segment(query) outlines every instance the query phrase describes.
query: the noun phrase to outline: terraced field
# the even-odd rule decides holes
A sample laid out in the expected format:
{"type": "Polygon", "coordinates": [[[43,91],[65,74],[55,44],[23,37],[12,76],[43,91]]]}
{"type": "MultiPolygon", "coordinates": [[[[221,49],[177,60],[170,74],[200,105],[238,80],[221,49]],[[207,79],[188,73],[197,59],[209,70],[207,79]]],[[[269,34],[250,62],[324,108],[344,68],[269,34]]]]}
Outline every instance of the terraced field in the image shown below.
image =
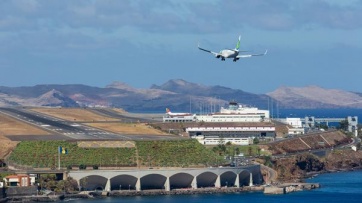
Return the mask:
{"type": "Polygon", "coordinates": [[[157,166],[164,167],[195,167],[217,165],[223,163],[224,161],[222,157],[218,156],[210,149],[206,148],[202,145],[196,140],[192,139],[188,140],[168,141],[137,141],[136,144],[137,145],[140,164],[147,166],[153,167],[157,166]]]}
{"type": "Polygon", "coordinates": [[[72,141],[24,141],[20,142],[11,154],[9,159],[11,164],[24,167],[33,168],[58,168],[58,145],[67,149],[68,154],[60,154],[61,164],[62,168],[69,167],[76,167],[80,165],[106,167],[192,167],[197,167],[214,165],[223,163],[222,157],[218,156],[211,150],[206,148],[195,140],[178,140],[176,141],[138,141],[133,145],[127,142],[119,143],[117,148],[112,142],[112,146],[106,146],[105,141],[100,141],[99,145],[104,147],[95,147],[97,141],[90,141],[93,143],[86,143],[83,141],[79,143],[72,141]]]}

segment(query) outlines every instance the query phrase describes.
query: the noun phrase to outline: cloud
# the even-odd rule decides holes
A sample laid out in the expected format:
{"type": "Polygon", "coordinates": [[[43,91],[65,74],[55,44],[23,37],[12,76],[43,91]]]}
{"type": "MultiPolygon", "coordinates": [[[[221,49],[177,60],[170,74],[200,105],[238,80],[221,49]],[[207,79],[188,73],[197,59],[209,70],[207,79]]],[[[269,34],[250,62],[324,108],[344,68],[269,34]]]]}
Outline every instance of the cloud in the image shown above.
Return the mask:
{"type": "Polygon", "coordinates": [[[14,1],[1,1],[0,6],[0,31],[23,31],[47,29],[61,29],[67,26],[74,29],[85,28],[106,32],[110,32],[126,26],[134,27],[144,32],[175,33],[195,33],[222,32],[247,26],[269,30],[283,30],[300,29],[312,25],[334,29],[357,29],[362,27],[362,1],[353,1],[349,4],[339,4],[331,0],[273,0],[217,0],[205,2],[201,1],[171,1],[157,0],[149,1],[127,0],[96,0],[92,1],[84,0],[45,1],[35,0],[18,0],[14,1]]]}
{"type": "MultiPolygon", "coordinates": [[[[247,27],[251,27],[261,31],[295,31],[313,29],[325,29],[352,30],[362,28],[362,1],[350,0],[341,2],[334,0],[229,0],[212,0],[208,1],[188,0],[181,1],[173,0],[155,0],[149,1],[141,0],[76,0],[51,1],[31,0],[12,0],[7,1],[0,1],[0,41],[2,45],[0,51],[16,50],[50,52],[76,50],[90,51],[107,48],[132,46],[154,48],[158,46],[163,48],[171,43],[178,37],[187,37],[200,35],[205,34],[212,34],[239,33],[247,27]]],[[[181,43],[187,40],[179,39],[181,43]]]]}

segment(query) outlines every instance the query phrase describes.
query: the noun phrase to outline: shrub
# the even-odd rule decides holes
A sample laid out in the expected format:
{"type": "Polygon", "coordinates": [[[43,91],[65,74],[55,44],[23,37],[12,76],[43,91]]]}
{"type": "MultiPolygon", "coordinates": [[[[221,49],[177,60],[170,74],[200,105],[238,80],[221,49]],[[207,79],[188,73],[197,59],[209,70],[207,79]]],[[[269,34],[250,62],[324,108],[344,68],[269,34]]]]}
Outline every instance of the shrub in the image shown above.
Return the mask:
{"type": "Polygon", "coordinates": [[[86,165],[82,164],[80,165],[79,166],[80,171],[81,170],[85,170],[86,169],[86,165]]]}

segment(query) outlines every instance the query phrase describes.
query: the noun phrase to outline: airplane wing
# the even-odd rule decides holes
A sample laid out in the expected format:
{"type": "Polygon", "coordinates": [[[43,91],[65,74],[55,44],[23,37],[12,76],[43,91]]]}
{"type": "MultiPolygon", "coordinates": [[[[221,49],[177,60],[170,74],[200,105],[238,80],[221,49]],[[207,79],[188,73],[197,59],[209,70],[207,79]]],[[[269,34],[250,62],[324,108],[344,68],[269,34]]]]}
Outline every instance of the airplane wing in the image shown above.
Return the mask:
{"type": "Polygon", "coordinates": [[[220,57],[221,55],[218,53],[208,50],[204,49],[199,46],[199,43],[198,45],[198,49],[202,50],[203,51],[208,52],[212,54],[216,57],[220,57]]]}
{"type": "Polygon", "coordinates": [[[246,58],[254,56],[263,56],[267,54],[267,49],[264,53],[260,54],[245,54],[236,56],[237,59],[242,58],[246,58]]]}

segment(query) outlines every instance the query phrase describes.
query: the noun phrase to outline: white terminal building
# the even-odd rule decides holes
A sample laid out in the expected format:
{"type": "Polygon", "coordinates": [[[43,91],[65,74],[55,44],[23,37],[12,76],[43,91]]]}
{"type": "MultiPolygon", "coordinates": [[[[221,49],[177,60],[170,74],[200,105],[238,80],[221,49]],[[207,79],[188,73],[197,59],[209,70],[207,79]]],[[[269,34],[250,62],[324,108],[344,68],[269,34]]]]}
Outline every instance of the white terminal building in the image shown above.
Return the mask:
{"type": "Polygon", "coordinates": [[[186,128],[186,132],[188,132],[191,138],[197,139],[201,144],[206,145],[212,145],[225,144],[229,142],[234,145],[248,145],[253,144],[254,137],[262,140],[265,139],[269,139],[273,140],[275,137],[275,126],[271,123],[252,123],[245,123],[241,126],[231,126],[227,127],[223,126],[219,127],[213,126],[210,123],[210,126],[190,127],[186,128]]]}
{"type": "Polygon", "coordinates": [[[260,110],[254,107],[246,107],[232,100],[227,108],[222,107],[219,113],[217,113],[206,115],[196,115],[196,122],[202,122],[205,124],[195,127],[188,127],[186,130],[191,138],[197,139],[201,144],[208,145],[214,145],[230,143],[236,145],[248,145],[253,144],[254,138],[263,139],[275,139],[275,125],[270,122],[270,115],[269,110],[260,110]]]}
{"type": "Polygon", "coordinates": [[[237,102],[232,101],[228,104],[230,105],[226,108],[222,107],[221,108],[219,113],[210,114],[206,115],[197,115],[196,117],[196,121],[199,122],[254,122],[268,122],[270,121],[270,117],[269,110],[259,110],[258,108],[254,107],[247,107],[237,103],[237,102]]]}
{"type": "Polygon", "coordinates": [[[254,107],[248,107],[241,105],[232,100],[227,108],[221,107],[220,112],[212,114],[202,115],[198,115],[187,113],[175,113],[167,112],[163,119],[164,122],[177,122],[175,123],[183,122],[194,123],[185,128],[190,137],[198,140],[201,144],[208,145],[214,145],[230,143],[236,145],[248,145],[253,144],[254,138],[257,138],[262,140],[275,138],[275,125],[270,122],[270,117],[269,110],[260,110],[254,107]]]}

